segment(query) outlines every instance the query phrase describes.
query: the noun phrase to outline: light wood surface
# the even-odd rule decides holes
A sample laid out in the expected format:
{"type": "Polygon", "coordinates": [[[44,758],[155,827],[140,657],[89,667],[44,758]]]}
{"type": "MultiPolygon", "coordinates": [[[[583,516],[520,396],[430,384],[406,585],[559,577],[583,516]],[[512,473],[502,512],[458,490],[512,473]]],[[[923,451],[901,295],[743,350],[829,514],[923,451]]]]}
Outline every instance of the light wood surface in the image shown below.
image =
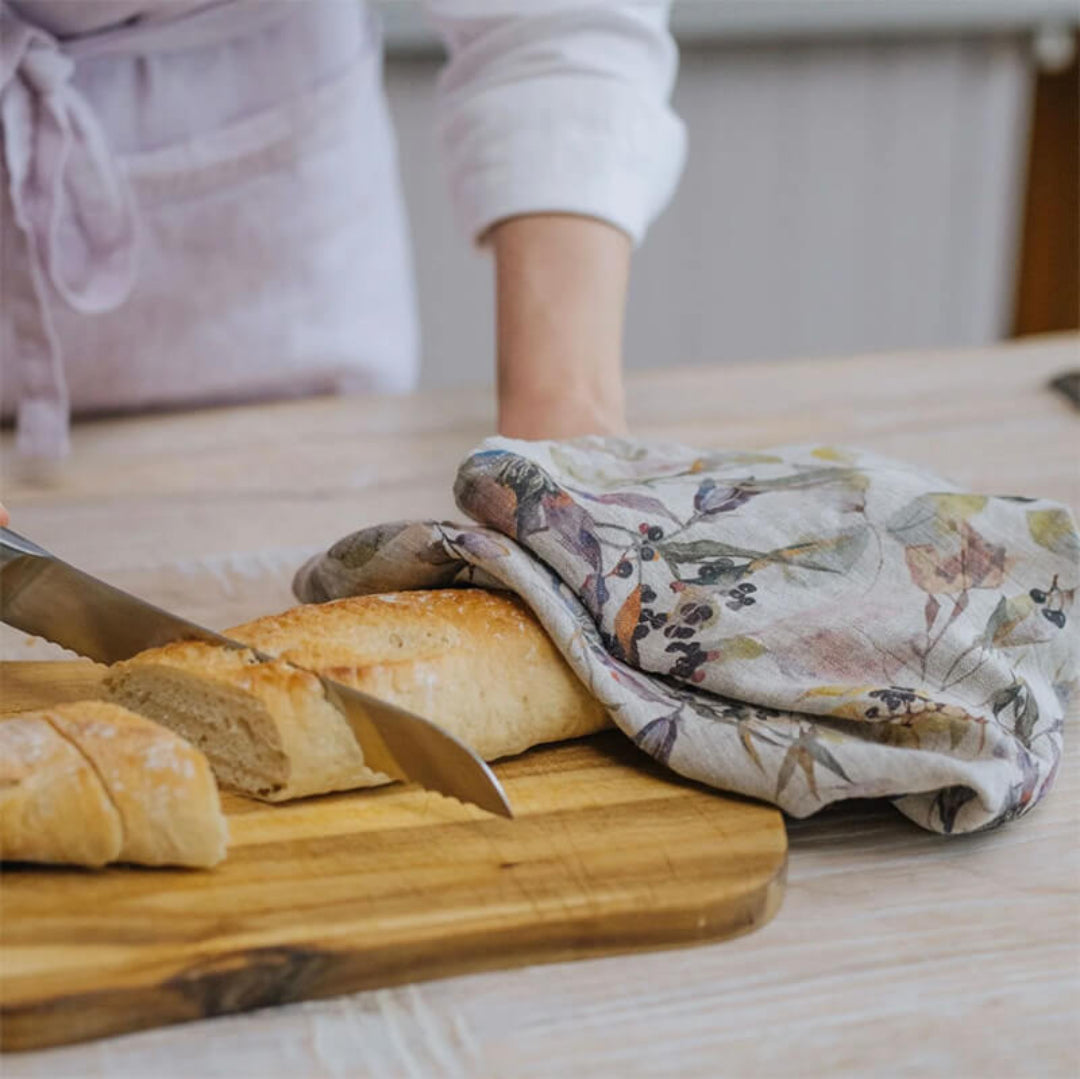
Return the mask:
{"type": "MultiPolygon", "coordinates": [[[[368,992],[4,1059],[4,1077],[193,1076],[623,1076],[655,1074],[757,1076],[1074,1076],[1080,1064],[1080,805],[1075,720],[1070,720],[1056,788],[1035,812],[996,833],[947,840],[922,832],[885,806],[845,806],[789,826],[788,890],[781,912],[759,932],[717,945],[465,976],[368,992]]],[[[221,627],[289,602],[288,579],[302,554],[376,519],[454,514],[449,493],[454,464],[491,425],[486,390],[385,402],[325,401],[86,424],[75,432],[76,461],[46,487],[5,471],[5,494],[23,531],[64,555],[152,598],[221,627]]],[[[1080,506],[1080,414],[1043,388],[1049,376],[1080,364],[1079,339],[1069,336],[971,352],[750,365],[637,376],[631,382],[631,424],[642,435],[733,447],[820,440],[857,445],[925,464],[981,491],[1050,496],[1080,506]]],[[[9,657],[30,658],[42,651],[6,637],[9,657]]]]}
{"type": "MultiPolygon", "coordinates": [[[[678,780],[613,732],[577,742],[537,749],[495,766],[517,814],[511,822],[412,787],[316,797],[276,806],[225,793],[230,839],[228,859],[212,870],[192,871],[113,866],[100,871],[20,865],[6,867],[0,940],[0,1045],[6,1050],[32,1049],[300,1000],[477,970],[719,940],[750,931],[772,918],[782,898],[787,843],[783,820],[777,809],[678,780]]],[[[14,712],[96,696],[104,669],[81,661],[0,664],[4,711],[14,712]]]]}

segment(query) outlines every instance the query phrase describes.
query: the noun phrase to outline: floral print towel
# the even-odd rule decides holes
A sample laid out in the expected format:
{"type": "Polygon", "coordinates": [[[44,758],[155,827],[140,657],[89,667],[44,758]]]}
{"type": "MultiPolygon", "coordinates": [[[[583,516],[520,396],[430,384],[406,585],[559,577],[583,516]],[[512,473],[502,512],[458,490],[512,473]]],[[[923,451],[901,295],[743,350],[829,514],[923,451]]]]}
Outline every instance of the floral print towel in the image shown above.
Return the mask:
{"type": "Polygon", "coordinates": [[[458,504],[478,525],[426,522],[385,525],[352,534],[300,569],[294,587],[301,600],[316,601],[355,593],[468,584],[512,589],[524,598],[621,730],[649,754],[688,778],[773,802],[798,818],[845,798],[886,797],[917,824],[942,833],[968,832],[1001,824],[1026,812],[1049,790],[1060,757],[1063,720],[1080,664],[1073,605],[1080,563],[1080,541],[1070,512],[1048,501],[965,492],[925,471],[864,452],[826,447],[785,447],[767,452],[702,452],[683,446],[593,438],[557,443],[488,440],[462,464],[455,489],[458,504]]]}

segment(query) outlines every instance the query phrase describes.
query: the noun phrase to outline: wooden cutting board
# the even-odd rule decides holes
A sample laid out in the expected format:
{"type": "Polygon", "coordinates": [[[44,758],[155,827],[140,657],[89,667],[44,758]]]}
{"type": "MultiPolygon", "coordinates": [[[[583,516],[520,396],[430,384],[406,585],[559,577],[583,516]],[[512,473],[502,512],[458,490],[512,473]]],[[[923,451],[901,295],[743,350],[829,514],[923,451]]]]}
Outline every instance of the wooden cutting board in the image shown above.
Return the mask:
{"type": "MultiPolygon", "coordinates": [[[[615,732],[524,754],[496,766],[518,816],[510,822],[415,788],[400,787],[312,798],[276,807],[225,794],[231,838],[228,860],[210,872],[117,867],[97,871],[16,865],[4,867],[0,913],[0,1045],[9,1050],[37,1048],[298,1000],[478,970],[717,940],[749,931],[769,920],[781,901],[786,861],[786,834],[777,810],[676,779],[615,732]]],[[[3,712],[92,697],[102,670],[86,662],[0,664],[3,712]]]]}

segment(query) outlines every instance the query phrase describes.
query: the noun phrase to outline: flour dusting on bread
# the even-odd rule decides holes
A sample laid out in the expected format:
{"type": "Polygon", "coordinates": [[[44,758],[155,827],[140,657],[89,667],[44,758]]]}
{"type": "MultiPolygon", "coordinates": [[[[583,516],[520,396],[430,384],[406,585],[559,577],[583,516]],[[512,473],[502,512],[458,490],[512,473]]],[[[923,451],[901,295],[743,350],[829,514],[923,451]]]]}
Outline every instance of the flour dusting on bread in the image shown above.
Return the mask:
{"type": "Polygon", "coordinates": [[[227,834],[215,781],[205,758],[173,732],[119,706],[98,701],[80,701],[0,720],[0,856],[5,860],[24,860],[100,866],[117,860],[152,865],[211,866],[224,858],[227,834]]]}

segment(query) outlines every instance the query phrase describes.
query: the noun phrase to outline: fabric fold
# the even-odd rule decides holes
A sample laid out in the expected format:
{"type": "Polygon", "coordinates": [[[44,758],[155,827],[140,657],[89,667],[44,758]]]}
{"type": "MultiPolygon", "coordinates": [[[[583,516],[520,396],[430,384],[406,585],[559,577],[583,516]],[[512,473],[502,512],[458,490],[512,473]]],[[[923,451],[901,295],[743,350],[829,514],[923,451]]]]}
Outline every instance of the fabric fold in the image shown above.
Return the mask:
{"type": "Polygon", "coordinates": [[[17,450],[25,456],[58,457],[67,453],[68,397],[64,365],[51,310],[54,295],[75,310],[88,315],[113,310],[125,301],[135,283],[137,247],[136,211],[129,187],[113,158],[93,110],[71,82],[74,65],[53,36],[19,19],[6,5],[0,9],[0,125],[11,215],[25,250],[32,301],[22,304],[21,317],[14,320],[13,361],[19,396],[17,450]]]}
{"type": "Polygon", "coordinates": [[[461,465],[455,489],[458,504],[477,524],[422,522],[381,525],[347,537],[299,570],[294,588],[305,602],[375,591],[469,584],[513,589],[528,602],[582,680],[608,709],[616,725],[647,753],[686,777],[773,802],[797,818],[847,798],[888,798],[915,823],[941,833],[969,832],[999,825],[1029,811],[1050,788],[1060,758],[1064,717],[1080,680],[1080,650],[1072,609],[1080,572],[1080,540],[1068,509],[1050,501],[969,492],[921,469],[863,452],[822,445],[747,452],[706,452],[683,446],[593,438],[561,444],[488,440],[461,465]]]}

